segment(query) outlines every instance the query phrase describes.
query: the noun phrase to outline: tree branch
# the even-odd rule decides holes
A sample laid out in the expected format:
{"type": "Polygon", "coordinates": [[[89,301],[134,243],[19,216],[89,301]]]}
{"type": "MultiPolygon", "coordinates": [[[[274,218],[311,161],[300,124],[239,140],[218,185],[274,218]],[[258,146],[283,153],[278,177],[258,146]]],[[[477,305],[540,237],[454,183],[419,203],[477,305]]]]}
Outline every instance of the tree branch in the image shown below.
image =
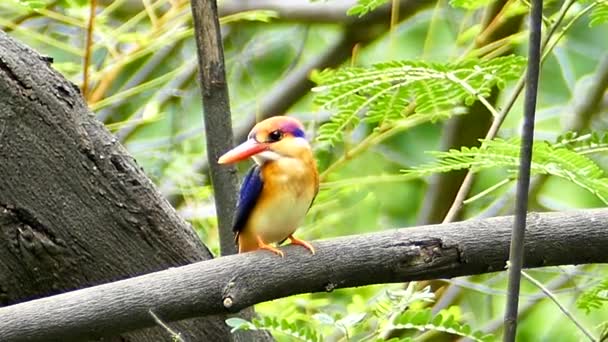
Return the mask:
{"type": "Polygon", "coordinates": [[[504,341],[508,342],[516,339],[518,309],[519,301],[521,273],[523,264],[527,218],[532,155],[536,108],[541,59],[541,35],[543,0],[532,0],[532,7],[530,15],[530,22],[527,72],[526,73],[526,90],[524,102],[524,121],[521,136],[521,144],[520,148],[514,221],[512,231],[510,248],[507,297],[504,320],[505,328],[504,341]]]}
{"type": "MultiPolygon", "coordinates": [[[[13,341],[92,339],[156,324],[147,311],[152,310],[166,321],[237,311],[257,303],[300,293],[331,291],[338,288],[384,283],[452,277],[502,271],[508,258],[509,240],[513,216],[395,230],[315,242],[317,254],[311,255],[298,246],[285,247],[286,257],[280,258],[263,251],[229,256],[145,275],[125,280],[6,307],[0,309],[0,327],[4,340],[13,341]]],[[[608,262],[608,254],[604,251],[608,242],[608,209],[554,213],[529,214],[524,264],[527,268],[558,265],[608,262]]]]}
{"type": "Polygon", "coordinates": [[[236,170],[234,166],[221,166],[216,162],[222,154],[233,146],[233,139],[229,100],[225,69],[223,48],[216,0],[192,0],[191,2],[198,56],[199,76],[204,113],[205,133],[207,152],[207,161],[210,166],[210,174],[214,189],[215,206],[217,213],[220,246],[222,255],[237,253],[232,230],[234,211],[237,204],[238,180],[236,176],[236,170]]]}

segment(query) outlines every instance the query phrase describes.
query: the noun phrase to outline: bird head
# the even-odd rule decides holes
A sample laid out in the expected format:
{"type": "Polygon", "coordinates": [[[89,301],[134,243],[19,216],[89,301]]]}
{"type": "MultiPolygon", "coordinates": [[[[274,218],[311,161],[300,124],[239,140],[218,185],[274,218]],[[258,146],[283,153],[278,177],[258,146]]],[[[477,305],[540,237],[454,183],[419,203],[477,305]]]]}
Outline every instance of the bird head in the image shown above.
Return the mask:
{"type": "Polygon", "coordinates": [[[227,152],[219,158],[218,163],[223,164],[234,163],[252,157],[257,164],[261,165],[267,162],[278,160],[282,158],[296,158],[301,159],[312,156],[310,146],[305,137],[304,127],[297,119],[285,116],[275,116],[256,124],[250,132],[246,141],[227,152]]]}

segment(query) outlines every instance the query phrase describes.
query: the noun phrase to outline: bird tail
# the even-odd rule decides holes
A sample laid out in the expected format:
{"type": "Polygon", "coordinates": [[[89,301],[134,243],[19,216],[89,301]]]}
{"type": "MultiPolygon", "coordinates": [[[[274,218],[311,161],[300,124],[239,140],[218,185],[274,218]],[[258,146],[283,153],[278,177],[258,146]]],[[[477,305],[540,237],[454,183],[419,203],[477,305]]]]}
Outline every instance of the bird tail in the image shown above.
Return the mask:
{"type": "Polygon", "coordinates": [[[259,246],[256,237],[251,234],[247,234],[246,232],[240,232],[236,234],[235,240],[237,241],[239,253],[243,253],[257,250],[259,246]]]}

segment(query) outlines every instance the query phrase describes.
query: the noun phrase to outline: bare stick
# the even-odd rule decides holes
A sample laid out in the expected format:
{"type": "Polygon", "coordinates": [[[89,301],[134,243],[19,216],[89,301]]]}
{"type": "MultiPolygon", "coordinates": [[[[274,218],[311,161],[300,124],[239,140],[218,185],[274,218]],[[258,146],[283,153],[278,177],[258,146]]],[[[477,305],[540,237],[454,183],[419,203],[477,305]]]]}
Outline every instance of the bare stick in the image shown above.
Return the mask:
{"type": "Polygon", "coordinates": [[[153,318],[156,323],[168,332],[171,336],[173,341],[184,342],[185,342],[183,338],[181,337],[181,333],[176,332],[173,330],[165,323],[151,310],[148,310],[149,313],[153,318]]]}
{"type": "Polygon", "coordinates": [[[87,97],[89,78],[89,74],[88,70],[90,63],[91,56],[92,52],[94,24],[95,23],[96,5],[97,0],[90,0],[90,11],[89,18],[87,26],[85,46],[85,52],[83,64],[83,76],[82,93],[86,100],[87,97]]]}
{"type": "Polygon", "coordinates": [[[226,80],[222,41],[217,10],[217,4],[215,0],[191,0],[199,64],[199,74],[204,112],[205,133],[207,149],[207,161],[210,166],[211,180],[214,186],[214,195],[218,220],[221,255],[235,254],[236,250],[232,230],[232,222],[237,200],[238,183],[235,166],[219,166],[217,160],[223,153],[231,148],[233,144],[233,137],[228,92],[226,80]]]}
{"type": "Polygon", "coordinates": [[[528,195],[532,154],[534,129],[534,123],[540,67],[542,14],[542,0],[532,0],[532,8],[530,16],[530,29],[525,101],[524,106],[524,124],[522,134],[515,211],[515,217],[510,248],[508,290],[505,317],[505,328],[504,341],[515,341],[516,333],[521,274],[524,254],[524,240],[526,228],[526,216],[528,205],[528,195]]]}
{"type": "Polygon", "coordinates": [[[528,274],[522,270],[521,274],[529,281],[536,286],[548,297],[555,303],[558,307],[577,327],[580,331],[588,337],[590,341],[596,341],[592,334],[577,320],[567,308],[562,305],[554,294],[546,287],[544,285],[528,274]]]}

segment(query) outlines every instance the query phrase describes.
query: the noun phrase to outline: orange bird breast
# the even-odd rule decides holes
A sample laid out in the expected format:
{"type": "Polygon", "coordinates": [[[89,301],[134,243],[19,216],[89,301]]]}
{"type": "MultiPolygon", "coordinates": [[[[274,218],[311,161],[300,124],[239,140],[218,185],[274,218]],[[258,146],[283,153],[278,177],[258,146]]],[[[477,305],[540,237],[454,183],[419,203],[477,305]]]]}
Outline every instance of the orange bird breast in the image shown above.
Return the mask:
{"type": "Polygon", "coordinates": [[[310,170],[316,170],[316,165],[308,165],[302,160],[291,158],[283,158],[261,166],[261,175],[264,184],[259,198],[245,227],[245,231],[257,233],[266,243],[280,242],[284,240],[295,231],[302,222],[318,190],[318,179],[316,173],[310,170]]]}

